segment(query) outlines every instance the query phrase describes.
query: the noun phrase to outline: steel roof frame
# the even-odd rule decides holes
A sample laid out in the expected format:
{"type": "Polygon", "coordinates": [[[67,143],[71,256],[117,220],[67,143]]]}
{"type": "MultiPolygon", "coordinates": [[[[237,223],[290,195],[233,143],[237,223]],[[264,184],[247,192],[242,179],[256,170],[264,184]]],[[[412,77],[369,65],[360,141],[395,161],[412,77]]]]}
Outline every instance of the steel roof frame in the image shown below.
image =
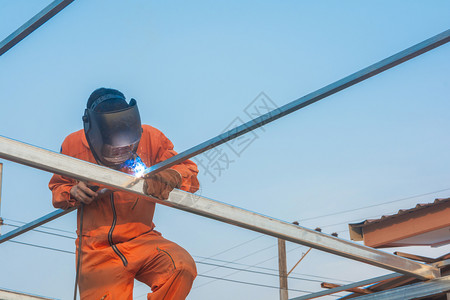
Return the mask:
{"type": "MultiPolygon", "coordinates": [[[[338,255],[422,279],[434,279],[440,276],[439,269],[377,250],[288,223],[203,197],[178,190],[174,190],[167,201],[151,199],[157,203],[186,211],[287,240],[338,255]]],[[[344,78],[233,129],[179,154],[146,170],[147,175],[153,174],[215,147],[315,102],[404,62],[450,41],[450,29],[344,78]]],[[[0,136],[0,157],[33,167],[83,180],[93,181],[134,193],[145,196],[143,192],[143,179],[137,179],[129,175],[26,144],[0,136]]],[[[0,43],[0,56],[74,0],[56,0],[0,43]]],[[[69,212],[58,210],[17,229],[0,237],[0,243],[69,212]]],[[[443,280],[431,280],[427,286],[440,282],[448,283],[448,277],[443,280]]]]}
{"type": "Polygon", "coordinates": [[[75,0],[55,0],[34,16],[25,23],[2,41],[0,43],[0,56],[9,50],[43,24],[75,0]]]}
{"type": "MultiPolygon", "coordinates": [[[[152,199],[154,202],[241,227],[338,255],[404,274],[422,279],[432,279],[440,276],[438,268],[417,262],[365,246],[335,237],[296,225],[278,220],[198,195],[179,190],[174,190],[167,201],[152,199]]],[[[146,196],[143,190],[145,180],[141,178],[131,187],[128,182],[135,180],[134,176],[61,154],[0,136],[0,157],[22,164],[43,170],[82,180],[103,184],[119,190],[135,193],[141,196],[146,196]]],[[[0,243],[12,237],[8,233],[0,237],[0,243]]]]}

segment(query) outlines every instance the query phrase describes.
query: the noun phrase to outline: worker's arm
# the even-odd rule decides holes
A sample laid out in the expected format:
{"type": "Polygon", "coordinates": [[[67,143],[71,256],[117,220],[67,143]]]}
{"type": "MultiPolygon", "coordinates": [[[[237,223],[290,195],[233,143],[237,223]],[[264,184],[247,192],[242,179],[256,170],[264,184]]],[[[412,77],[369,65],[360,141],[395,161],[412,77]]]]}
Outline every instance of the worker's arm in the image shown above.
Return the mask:
{"type": "MultiPolygon", "coordinates": [[[[182,179],[181,184],[179,188],[192,193],[196,192],[199,188],[199,182],[197,178],[198,169],[196,164],[190,160],[187,160],[170,168],[176,171],[181,175],[182,179]]],[[[163,134],[159,131],[160,135],[159,140],[161,145],[158,151],[154,160],[155,164],[163,161],[173,156],[177,155],[177,152],[173,150],[174,147],[172,142],[163,134]]]]}
{"type": "MultiPolygon", "coordinates": [[[[167,199],[171,191],[175,188],[179,188],[193,193],[199,189],[199,183],[197,179],[198,170],[196,165],[190,160],[183,161],[184,162],[159,172],[146,179],[144,190],[147,194],[162,200],[167,199]]],[[[142,133],[150,135],[144,140],[149,141],[149,145],[151,155],[150,160],[154,165],[178,154],[173,149],[173,144],[163,133],[156,129],[151,127],[144,127],[144,132],[142,133]]]]}
{"type": "MultiPolygon", "coordinates": [[[[49,183],[49,187],[52,192],[52,201],[55,208],[67,209],[76,206],[80,203],[90,204],[95,198],[97,194],[87,183],[56,174],[54,174],[49,183]]],[[[71,155],[70,149],[74,149],[74,140],[68,137],[63,143],[61,149],[61,153],[67,155],[71,155]]],[[[82,141],[75,140],[80,143],[82,141]]]]}

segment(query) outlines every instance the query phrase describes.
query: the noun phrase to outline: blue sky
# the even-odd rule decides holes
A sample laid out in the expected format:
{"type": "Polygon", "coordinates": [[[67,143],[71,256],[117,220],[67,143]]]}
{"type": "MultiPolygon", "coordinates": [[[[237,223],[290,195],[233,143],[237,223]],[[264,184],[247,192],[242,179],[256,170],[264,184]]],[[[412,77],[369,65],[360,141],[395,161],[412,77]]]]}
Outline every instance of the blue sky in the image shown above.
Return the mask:
{"type": "MultiPolygon", "coordinates": [[[[402,50],[448,29],[450,24],[450,3],[446,1],[230,1],[224,2],[202,1],[75,1],[0,58],[0,85],[2,96],[0,135],[56,151],[67,134],[81,128],[81,118],[87,98],[94,89],[102,86],[116,88],[137,100],[143,122],[159,128],[174,142],[176,151],[183,151],[220,133],[235,119],[249,120],[244,110],[262,91],[277,105],[285,104],[402,50]]],[[[251,145],[213,182],[205,169],[200,170],[201,195],[287,221],[299,220],[307,228],[323,227],[325,233],[339,232],[340,237],[348,238],[347,224],[392,213],[438,197],[450,197],[449,128],[450,48],[447,44],[341,92],[265,126],[251,145]],[[363,207],[391,202],[369,208],[363,207]]],[[[277,269],[276,239],[159,205],[154,219],[158,230],[187,249],[199,263],[206,257],[272,269],[277,269]]],[[[0,287],[62,299],[72,298],[75,271],[74,255],[7,242],[0,246],[0,287]]],[[[7,224],[18,225],[18,221],[28,222],[53,210],[47,184],[51,174],[2,160],[4,164],[1,215],[7,224]]],[[[337,283],[360,280],[388,272],[313,249],[295,271],[306,278],[331,277],[318,279],[337,283]]],[[[279,297],[276,289],[210,279],[198,276],[189,299],[272,299],[279,297]]],[[[0,0],[0,40],[7,36],[52,1],[0,0]]],[[[198,263],[199,274],[273,286],[278,286],[278,277],[242,272],[228,276],[233,270],[221,268],[209,272],[214,267],[198,263]]],[[[31,232],[15,240],[70,251],[75,249],[73,239],[31,232]]],[[[53,228],[65,229],[64,235],[74,236],[75,216],[71,214],[49,224],[53,228]]],[[[447,253],[449,245],[437,248],[417,247],[402,250],[433,257],[447,253]]],[[[292,267],[308,248],[288,243],[288,268],[292,267]]],[[[290,279],[289,289],[319,291],[321,283],[290,279]]],[[[135,299],[145,299],[146,287],[136,283],[135,299]]],[[[231,157],[233,153],[225,145],[219,148],[231,157]]],[[[12,226],[2,226],[1,232],[12,230],[12,226]]],[[[303,294],[292,290],[289,297],[303,294]]],[[[247,268],[241,265],[229,264],[233,267],[247,268]]]]}

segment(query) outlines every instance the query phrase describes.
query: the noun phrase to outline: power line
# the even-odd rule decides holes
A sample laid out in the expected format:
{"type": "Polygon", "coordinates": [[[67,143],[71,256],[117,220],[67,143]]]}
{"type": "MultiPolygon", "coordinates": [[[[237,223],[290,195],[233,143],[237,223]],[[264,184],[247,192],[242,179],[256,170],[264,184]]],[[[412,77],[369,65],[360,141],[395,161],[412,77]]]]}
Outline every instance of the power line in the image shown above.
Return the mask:
{"type": "Polygon", "coordinates": [[[309,218],[301,219],[303,220],[298,220],[298,222],[302,222],[320,218],[332,216],[339,214],[356,211],[359,210],[380,206],[393,203],[412,199],[437,193],[450,190],[450,188],[445,188],[447,189],[443,189],[431,192],[421,194],[398,199],[384,202],[367,206],[351,209],[323,215],[309,218]]]}
{"type": "MultiPolygon", "coordinates": [[[[246,258],[253,255],[266,250],[270,248],[272,248],[276,245],[271,245],[267,247],[253,252],[237,259],[233,260],[232,262],[238,261],[242,259],[246,258]]],[[[215,268],[210,269],[204,272],[204,273],[208,273],[209,272],[217,269],[219,267],[215,267],[215,268]]]]}
{"type": "MultiPolygon", "coordinates": [[[[219,280],[249,285],[261,287],[276,289],[280,289],[279,288],[278,286],[273,286],[256,283],[244,281],[230,279],[212,276],[200,274],[197,275],[197,276],[211,279],[215,279],[212,282],[219,280]]],[[[288,288],[288,291],[305,293],[309,294],[314,292],[311,291],[293,289],[288,288]]],[[[147,295],[147,293],[138,296],[135,298],[140,298],[147,295]]],[[[334,295],[330,295],[336,297],[341,297],[334,295]]]]}
{"type": "MultiPolygon", "coordinates": [[[[277,286],[272,286],[255,283],[248,282],[235,280],[212,276],[199,274],[196,276],[208,278],[216,280],[220,280],[227,281],[231,282],[244,284],[262,287],[278,289],[280,288],[277,286]]],[[[287,290],[292,291],[306,293],[313,293],[310,291],[301,290],[293,289],[289,289],[287,290]]]]}
{"type": "MultiPolygon", "coordinates": [[[[195,261],[196,263],[201,264],[209,265],[224,268],[236,270],[252,273],[257,274],[274,276],[278,277],[280,275],[265,272],[261,272],[252,270],[237,268],[228,266],[224,266],[216,264],[209,263],[203,262],[195,261]]],[[[56,251],[59,252],[71,254],[75,254],[75,252],[71,251],[64,250],[56,248],[39,245],[31,243],[28,243],[11,240],[7,241],[10,242],[23,245],[30,246],[43,249],[56,251]]],[[[315,282],[322,282],[321,280],[317,280],[304,278],[292,277],[288,278],[292,279],[315,282]]]]}
{"type": "MultiPolygon", "coordinates": [[[[272,259],[276,257],[278,257],[278,255],[277,255],[263,261],[257,263],[252,266],[255,266],[261,264],[272,259]]],[[[196,287],[194,288],[199,288],[203,286],[207,285],[215,281],[216,280],[212,280],[212,281],[207,282],[202,285],[196,287]]],[[[227,277],[238,273],[242,271],[235,271],[237,272],[230,273],[224,276],[225,277],[227,277]]],[[[273,246],[262,249],[255,252],[251,254],[251,255],[255,253],[260,252],[267,249],[275,246],[274,244],[273,246]]],[[[303,246],[299,246],[295,248],[288,251],[286,252],[288,253],[301,247],[303,246]]],[[[241,258],[239,259],[245,258],[250,255],[248,255],[241,258]]],[[[216,267],[215,269],[217,269],[216,267]]]]}
{"type": "MultiPolygon", "coordinates": [[[[74,232],[72,231],[65,230],[57,228],[45,226],[39,226],[42,228],[58,231],[67,233],[74,234],[74,232]]],[[[22,224],[28,224],[29,222],[20,221],[7,218],[4,218],[4,220],[10,221],[22,224]]]]}
{"type": "MultiPolygon", "coordinates": [[[[199,277],[211,278],[210,279],[226,281],[231,282],[244,284],[262,287],[278,289],[280,287],[266,285],[255,283],[230,279],[211,276],[201,274],[196,275],[199,277]]],[[[9,242],[29,246],[50,250],[56,251],[64,253],[75,254],[75,252],[45,246],[22,242],[10,240],[7,241],[9,242]]],[[[278,275],[268,273],[249,270],[241,269],[213,264],[201,262],[195,262],[197,263],[210,265],[214,265],[219,267],[223,267],[236,270],[249,272],[252,273],[265,275],[269,275],[278,277],[278,275]]],[[[318,280],[290,277],[290,279],[294,279],[315,282],[322,282],[318,280]]],[[[290,291],[306,293],[312,293],[311,291],[307,291],[294,289],[287,289],[290,291]]],[[[140,298],[148,293],[139,296],[136,298],[140,298]]],[[[229,276],[231,275],[226,275],[229,276]]],[[[212,282],[214,281],[209,281],[212,282]]]]}
{"type": "MultiPolygon", "coordinates": [[[[245,264],[227,261],[226,260],[214,259],[208,259],[214,261],[215,261],[228,263],[237,265],[244,266],[251,268],[256,268],[258,269],[271,271],[278,272],[278,271],[279,270],[270,268],[258,266],[253,266],[245,264]]],[[[292,272],[291,274],[305,276],[327,280],[331,280],[341,282],[351,283],[352,281],[345,280],[334,278],[327,277],[314,275],[309,274],[292,272]]],[[[195,257],[204,258],[204,257],[193,255],[191,256],[195,257]]]]}
{"type": "MultiPolygon", "coordinates": [[[[75,240],[76,238],[74,237],[58,234],[45,231],[44,231],[37,229],[33,229],[31,230],[37,232],[41,233],[55,236],[62,237],[75,240]]],[[[15,225],[4,223],[3,225],[17,228],[22,226],[15,225]]]]}
{"type": "Polygon", "coordinates": [[[51,250],[65,253],[74,254],[76,253],[72,251],[70,251],[65,250],[49,247],[44,246],[28,243],[11,240],[6,241],[9,242],[24,245],[40,248],[48,250],[51,250]]]}

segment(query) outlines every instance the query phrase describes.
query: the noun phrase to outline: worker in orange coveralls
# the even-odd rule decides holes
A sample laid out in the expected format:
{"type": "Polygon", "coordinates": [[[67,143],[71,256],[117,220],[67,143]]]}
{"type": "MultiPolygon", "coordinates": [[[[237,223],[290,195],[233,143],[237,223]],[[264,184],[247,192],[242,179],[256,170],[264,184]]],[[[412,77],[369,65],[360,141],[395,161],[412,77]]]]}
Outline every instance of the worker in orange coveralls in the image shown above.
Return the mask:
{"type": "MultiPolygon", "coordinates": [[[[145,197],[121,191],[97,190],[92,184],[54,174],[48,186],[52,190],[54,207],[65,209],[76,206],[83,206],[83,220],[79,285],[81,299],[132,299],[134,278],[151,287],[152,293],[148,293],[148,299],[186,299],[197,273],[195,264],[189,253],[178,245],[162,237],[160,233],[154,230],[155,225],[152,221],[156,204],[145,197]]],[[[83,119],[84,128],[67,136],[62,145],[61,153],[90,162],[106,166],[116,170],[131,171],[125,164],[143,162],[147,167],[165,160],[177,154],[173,149],[173,144],[162,132],[148,125],[141,125],[136,102],[133,98],[128,104],[122,92],[112,89],[101,88],[94,91],[89,98],[83,119]]],[[[170,191],[174,188],[180,188],[186,191],[195,192],[199,186],[197,178],[198,168],[191,160],[187,161],[164,170],[145,180],[144,191],[147,195],[163,200],[167,199],[170,191]]],[[[78,235],[80,228],[80,208],[78,214],[78,235]]]]}

